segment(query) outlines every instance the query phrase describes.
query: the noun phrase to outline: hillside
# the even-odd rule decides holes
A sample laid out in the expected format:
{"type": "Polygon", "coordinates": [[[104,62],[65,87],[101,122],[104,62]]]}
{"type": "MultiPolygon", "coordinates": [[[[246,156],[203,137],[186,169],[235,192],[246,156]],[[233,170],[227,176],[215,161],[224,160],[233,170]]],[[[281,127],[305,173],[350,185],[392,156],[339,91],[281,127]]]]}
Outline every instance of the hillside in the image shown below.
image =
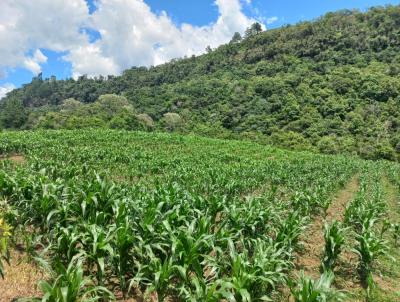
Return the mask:
{"type": "Polygon", "coordinates": [[[3,128],[60,128],[101,127],[135,129],[164,129],[212,136],[256,139],[261,142],[272,143],[286,148],[311,150],[326,153],[339,153],[358,154],[365,158],[399,160],[400,153],[400,6],[375,7],[366,12],[344,11],[328,14],[314,21],[253,34],[240,41],[234,41],[202,56],[176,60],[160,66],[148,68],[143,67],[126,70],[122,75],[95,79],[85,78],[62,80],[36,78],[22,88],[13,91],[1,102],[0,121],[3,128]],[[124,96],[127,100],[119,98],[120,109],[107,102],[96,102],[103,94],[115,94],[124,96]]]}

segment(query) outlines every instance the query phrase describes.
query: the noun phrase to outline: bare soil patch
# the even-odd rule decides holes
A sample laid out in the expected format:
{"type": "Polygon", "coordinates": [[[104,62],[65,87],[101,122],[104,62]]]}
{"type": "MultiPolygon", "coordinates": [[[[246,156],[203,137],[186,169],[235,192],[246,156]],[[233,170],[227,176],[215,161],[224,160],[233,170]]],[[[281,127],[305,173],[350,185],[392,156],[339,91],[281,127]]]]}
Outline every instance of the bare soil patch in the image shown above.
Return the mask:
{"type": "Polygon", "coordinates": [[[11,155],[6,155],[4,156],[0,155],[0,160],[9,160],[15,164],[20,165],[26,163],[26,159],[23,155],[19,154],[15,154],[11,155]]]}
{"type": "Polygon", "coordinates": [[[359,186],[358,176],[354,176],[346,186],[341,190],[340,190],[331,204],[327,211],[326,222],[330,222],[334,220],[343,221],[345,209],[348,203],[353,199],[355,195],[358,190],[359,186]]]}
{"type": "Polygon", "coordinates": [[[11,253],[11,258],[10,265],[5,264],[5,279],[0,279],[0,302],[9,302],[19,298],[34,297],[41,297],[40,291],[37,286],[38,282],[45,278],[45,274],[33,264],[27,262],[23,254],[14,250],[11,253]]]}

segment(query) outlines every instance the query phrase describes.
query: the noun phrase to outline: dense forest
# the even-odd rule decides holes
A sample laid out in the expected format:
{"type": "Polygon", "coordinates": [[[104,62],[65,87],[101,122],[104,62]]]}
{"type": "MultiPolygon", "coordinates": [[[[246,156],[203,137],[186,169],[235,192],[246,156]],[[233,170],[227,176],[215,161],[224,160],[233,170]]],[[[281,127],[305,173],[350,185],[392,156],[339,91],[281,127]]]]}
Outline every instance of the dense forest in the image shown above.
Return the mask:
{"type": "Polygon", "coordinates": [[[175,131],[227,138],[247,138],[292,149],[302,149],[330,153],[342,153],[357,154],[365,158],[400,160],[400,6],[372,7],[366,12],[346,10],[328,14],[316,20],[262,32],[255,25],[247,31],[245,37],[235,34],[231,42],[212,50],[208,48],[207,54],[180,59],[155,67],[134,67],[117,76],[60,80],[35,77],[31,83],[13,91],[0,101],[0,127],[6,129],[45,129],[102,127],[152,131],[157,130],[175,131]]]}

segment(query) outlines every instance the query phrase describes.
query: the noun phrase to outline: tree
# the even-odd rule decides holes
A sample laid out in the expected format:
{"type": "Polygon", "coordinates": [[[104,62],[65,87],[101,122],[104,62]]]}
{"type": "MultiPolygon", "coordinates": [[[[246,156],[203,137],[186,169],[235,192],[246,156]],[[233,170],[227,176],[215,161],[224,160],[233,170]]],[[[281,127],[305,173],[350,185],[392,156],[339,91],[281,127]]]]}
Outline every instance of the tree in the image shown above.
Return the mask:
{"type": "Polygon", "coordinates": [[[247,38],[253,36],[254,36],[262,32],[262,27],[260,23],[256,22],[255,22],[247,29],[246,29],[245,33],[245,37],[247,38]]]}
{"type": "Polygon", "coordinates": [[[9,99],[0,105],[0,126],[4,128],[12,128],[14,129],[21,128],[25,123],[27,121],[28,115],[27,111],[23,105],[22,101],[18,99],[9,99]]]}
{"type": "Polygon", "coordinates": [[[109,123],[109,127],[113,129],[138,130],[140,128],[140,124],[136,116],[133,114],[127,111],[125,111],[113,116],[109,123]]]}
{"type": "Polygon", "coordinates": [[[75,111],[83,105],[82,103],[78,101],[73,98],[69,98],[69,99],[64,100],[61,106],[62,110],[66,112],[70,112],[75,111]]]}
{"type": "Polygon", "coordinates": [[[104,95],[101,95],[98,100],[95,104],[101,112],[102,113],[106,114],[109,119],[110,119],[115,115],[119,113],[125,109],[132,109],[130,105],[128,100],[123,96],[121,96],[113,94],[108,94],[104,95]]]}
{"type": "Polygon", "coordinates": [[[143,129],[149,131],[154,129],[155,125],[153,119],[147,114],[140,114],[136,116],[139,122],[143,129]]]}
{"type": "Polygon", "coordinates": [[[319,151],[323,153],[330,154],[334,154],[338,153],[339,148],[338,143],[336,137],[332,136],[324,136],[318,141],[317,146],[319,151]]]}
{"type": "Polygon", "coordinates": [[[240,33],[239,32],[235,32],[230,42],[231,43],[237,43],[241,41],[242,39],[242,37],[240,33]]]}
{"type": "Polygon", "coordinates": [[[161,121],[162,125],[169,131],[173,131],[178,129],[178,128],[182,126],[183,122],[183,121],[180,115],[176,113],[165,113],[161,121]]]}

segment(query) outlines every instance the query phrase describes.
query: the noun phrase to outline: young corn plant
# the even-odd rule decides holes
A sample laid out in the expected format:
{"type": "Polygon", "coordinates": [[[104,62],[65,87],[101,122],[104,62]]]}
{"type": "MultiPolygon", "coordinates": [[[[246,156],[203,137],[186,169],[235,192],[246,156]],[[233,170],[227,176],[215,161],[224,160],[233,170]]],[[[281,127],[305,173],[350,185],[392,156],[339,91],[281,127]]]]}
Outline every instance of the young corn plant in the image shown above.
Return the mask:
{"type": "Polygon", "coordinates": [[[147,290],[147,294],[151,293],[156,292],[159,301],[164,301],[165,298],[175,290],[172,280],[178,275],[177,270],[171,258],[166,259],[162,262],[160,259],[153,256],[148,266],[149,271],[153,274],[151,283],[147,290]]]}
{"type": "Polygon", "coordinates": [[[111,229],[106,230],[99,226],[95,225],[85,225],[85,233],[82,240],[83,249],[85,253],[85,256],[88,261],[90,266],[95,267],[96,273],[96,277],[99,285],[104,285],[105,273],[106,268],[105,265],[106,264],[105,259],[110,258],[114,255],[114,251],[110,243],[111,241],[111,233],[115,231],[111,229]]]}
{"type": "Polygon", "coordinates": [[[106,288],[98,286],[94,286],[92,281],[84,276],[81,259],[74,260],[66,267],[60,263],[55,267],[56,278],[53,282],[42,281],[38,284],[43,293],[43,297],[33,301],[52,302],[60,302],[93,301],[99,301],[103,299],[110,301],[115,299],[113,294],[106,288]]]}
{"type": "Polygon", "coordinates": [[[333,273],[338,258],[342,250],[343,246],[345,242],[345,233],[346,229],[342,227],[340,222],[334,221],[330,224],[325,223],[324,228],[324,235],[325,243],[324,254],[322,263],[322,267],[323,271],[332,271],[333,273]]]}
{"type": "Polygon", "coordinates": [[[392,228],[392,224],[389,219],[385,219],[382,221],[382,225],[380,231],[380,237],[383,238],[384,234],[389,230],[392,228]]]}
{"type": "Polygon", "coordinates": [[[397,224],[393,224],[392,229],[393,227],[393,237],[396,247],[399,243],[400,235],[400,223],[395,223],[397,224]]]}
{"type": "Polygon", "coordinates": [[[289,257],[288,252],[272,242],[266,238],[263,240],[259,239],[251,242],[252,248],[241,251],[237,249],[232,241],[229,242],[229,259],[226,265],[227,269],[226,284],[230,289],[235,298],[233,301],[264,301],[268,300],[271,293],[278,285],[283,283],[287,272],[292,264],[288,259],[289,257]]]}
{"type": "Polygon", "coordinates": [[[10,255],[9,256],[8,242],[11,235],[11,229],[4,220],[4,219],[0,217],[0,275],[3,279],[4,277],[4,268],[3,261],[7,262],[8,264],[10,255]]]}
{"type": "Polygon", "coordinates": [[[332,288],[331,285],[334,279],[334,275],[332,271],[325,271],[318,280],[314,280],[304,275],[304,272],[301,275],[296,285],[293,281],[289,281],[289,284],[294,302],[334,302],[343,301],[346,297],[343,293],[332,288]]]}
{"type": "Polygon", "coordinates": [[[119,281],[119,285],[121,289],[124,296],[125,296],[129,285],[126,278],[127,274],[132,267],[132,263],[133,257],[131,253],[132,248],[135,243],[135,239],[133,235],[133,232],[127,220],[119,224],[115,231],[115,240],[112,241],[112,246],[115,253],[112,258],[114,268],[118,277],[119,281]]]}
{"type": "Polygon", "coordinates": [[[357,234],[355,238],[358,243],[354,251],[358,254],[359,258],[359,269],[361,280],[364,286],[368,288],[371,282],[367,282],[371,277],[373,263],[376,261],[379,256],[386,255],[388,250],[388,243],[379,236],[376,236],[372,230],[368,229],[364,229],[361,234],[357,234]]]}
{"type": "Polygon", "coordinates": [[[276,233],[276,241],[280,246],[285,247],[290,250],[293,250],[298,245],[299,238],[305,227],[306,221],[308,219],[297,211],[295,211],[290,213],[286,219],[281,222],[277,229],[276,233]]]}
{"type": "Polygon", "coordinates": [[[180,288],[180,297],[185,301],[195,302],[200,301],[214,302],[225,301],[235,301],[235,298],[231,291],[231,284],[223,279],[212,280],[208,280],[205,278],[195,276],[190,279],[190,286],[185,286],[180,288]]]}

